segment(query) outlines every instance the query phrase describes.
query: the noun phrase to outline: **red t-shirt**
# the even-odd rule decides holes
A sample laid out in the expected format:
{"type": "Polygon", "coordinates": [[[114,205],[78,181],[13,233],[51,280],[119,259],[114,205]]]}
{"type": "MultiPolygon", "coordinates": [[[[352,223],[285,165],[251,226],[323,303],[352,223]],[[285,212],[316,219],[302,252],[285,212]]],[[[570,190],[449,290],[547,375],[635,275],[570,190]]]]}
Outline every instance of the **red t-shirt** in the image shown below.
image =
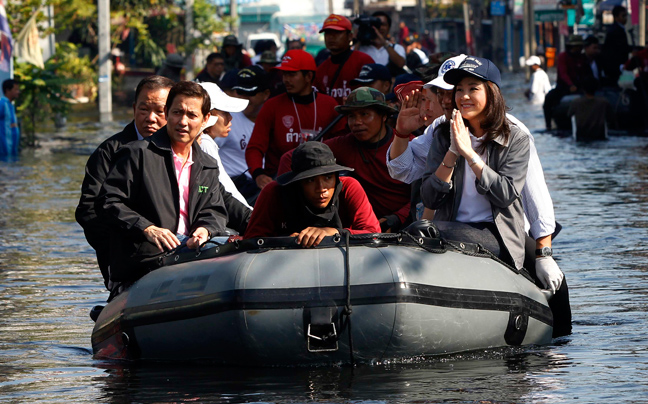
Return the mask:
{"type": "MultiPolygon", "coordinates": [[[[357,141],[352,134],[338,137],[325,141],[335,155],[336,163],[356,169],[350,174],[360,182],[378,219],[395,214],[403,224],[407,220],[410,212],[411,189],[410,185],[394,179],[389,174],[386,163],[387,150],[393,139],[391,128],[386,136],[371,148],[357,141]]],[[[291,170],[292,151],[282,157],[278,171],[278,175],[291,170]]]]}
{"type": "MultiPolygon", "coordinates": [[[[250,174],[256,177],[262,168],[264,174],[271,176],[276,175],[279,160],[284,153],[293,149],[305,141],[313,138],[339,114],[333,109],[337,104],[333,98],[324,94],[316,93],[316,101],[305,104],[296,102],[287,94],[279,95],[266,101],[257,117],[245,154],[250,174]],[[315,105],[318,110],[315,114],[315,105]]],[[[336,132],[343,129],[343,123],[339,123],[331,132],[336,132]]]]}
{"type": "MultiPolygon", "coordinates": [[[[339,177],[343,187],[339,197],[339,209],[338,213],[345,229],[349,230],[351,234],[377,233],[381,231],[379,223],[361,185],[355,179],[348,177],[339,177]]],[[[263,188],[258,198],[247,228],[244,238],[276,236],[289,236],[286,232],[287,222],[285,217],[292,212],[286,212],[282,205],[281,192],[281,185],[274,181],[263,188]]]]}
{"type": "Polygon", "coordinates": [[[332,96],[341,105],[343,105],[343,99],[349,95],[351,91],[351,87],[350,82],[359,76],[360,71],[365,64],[371,64],[375,61],[368,55],[359,51],[353,51],[345,63],[340,73],[337,78],[335,83],[328,83],[332,80],[340,65],[333,63],[331,57],[326,60],[317,68],[316,75],[315,86],[320,92],[332,96]]]}

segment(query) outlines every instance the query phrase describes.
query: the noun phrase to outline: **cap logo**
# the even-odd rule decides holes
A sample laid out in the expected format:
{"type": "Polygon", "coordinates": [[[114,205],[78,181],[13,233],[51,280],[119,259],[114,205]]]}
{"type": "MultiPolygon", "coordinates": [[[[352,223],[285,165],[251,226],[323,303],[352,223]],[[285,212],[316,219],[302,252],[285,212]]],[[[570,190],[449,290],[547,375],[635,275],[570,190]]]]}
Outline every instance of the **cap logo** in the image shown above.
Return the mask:
{"type": "Polygon", "coordinates": [[[443,75],[449,70],[456,68],[456,65],[454,61],[452,60],[446,60],[448,61],[444,62],[439,71],[439,76],[441,76],[443,75]]]}
{"type": "Polygon", "coordinates": [[[370,66],[364,65],[361,69],[360,74],[359,72],[359,77],[365,77],[369,75],[371,73],[372,69],[370,66]]]}
{"type": "Polygon", "coordinates": [[[294,122],[294,117],[292,116],[285,116],[282,118],[282,122],[286,128],[291,128],[294,122]]]}
{"type": "Polygon", "coordinates": [[[282,64],[285,63],[287,63],[291,61],[292,59],[291,57],[286,55],[282,59],[282,64]]]}

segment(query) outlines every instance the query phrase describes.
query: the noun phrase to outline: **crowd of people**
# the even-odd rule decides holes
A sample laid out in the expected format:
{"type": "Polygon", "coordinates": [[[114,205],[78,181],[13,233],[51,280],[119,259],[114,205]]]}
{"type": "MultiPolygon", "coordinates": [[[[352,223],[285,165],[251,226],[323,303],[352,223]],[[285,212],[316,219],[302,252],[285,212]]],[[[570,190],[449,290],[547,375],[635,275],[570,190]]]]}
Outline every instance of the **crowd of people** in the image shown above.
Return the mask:
{"type": "Polygon", "coordinates": [[[528,97],[535,102],[543,105],[546,129],[551,130],[554,111],[564,97],[570,95],[583,95],[582,99],[572,102],[568,114],[571,118],[574,132],[587,134],[587,139],[602,139],[606,137],[607,127],[612,118],[612,107],[605,98],[595,96],[596,91],[603,88],[619,89],[619,80],[623,72],[638,69],[639,73],[633,83],[638,93],[637,101],[640,105],[636,110],[645,111],[648,105],[648,52],[645,47],[634,46],[634,38],[628,36],[626,25],[629,13],[625,7],[618,5],[612,9],[613,23],[608,27],[603,44],[595,35],[590,35],[585,38],[579,35],[569,35],[565,42],[566,50],[557,56],[557,73],[556,86],[552,89],[547,85],[548,78],[540,66],[540,59],[535,56],[526,61],[534,70],[531,86],[527,93],[528,97]]]}
{"type": "Polygon", "coordinates": [[[294,236],[303,248],[314,248],[326,237],[348,231],[353,234],[401,231],[415,220],[432,219],[446,239],[479,243],[516,270],[527,269],[539,286],[555,293],[549,304],[554,312],[554,336],[571,333],[568,287],[564,275],[552,256],[552,240],[559,230],[533,137],[524,124],[506,112],[500,70],[491,60],[471,55],[430,56],[424,67],[394,77],[395,70],[406,66],[406,58],[389,35],[390,19],[379,14],[382,28],[373,27],[375,35],[370,44],[354,46],[354,27],[346,17],[331,14],[322,27],[329,55],[321,64],[296,44],[277,61],[270,48],[263,50],[256,64],[241,55],[237,38],[225,38],[223,53],[210,55],[196,82],[172,80],[161,76],[146,77],[136,88],[132,122],[119,133],[103,142],[89,158],[76,216],[96,254],[111,299],[156,266],[155,258],[167,250],[205,248],[209,239],[234,235],[244,238],[294,236]]]}

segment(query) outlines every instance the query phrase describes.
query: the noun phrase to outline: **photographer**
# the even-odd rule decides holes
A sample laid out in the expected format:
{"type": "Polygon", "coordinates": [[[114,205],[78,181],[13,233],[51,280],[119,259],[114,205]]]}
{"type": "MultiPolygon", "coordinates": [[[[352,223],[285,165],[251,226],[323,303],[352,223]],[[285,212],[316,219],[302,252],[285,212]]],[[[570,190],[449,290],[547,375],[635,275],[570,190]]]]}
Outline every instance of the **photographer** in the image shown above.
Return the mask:
{"type": "Polygon", "coordinates": [[[406,54],[405,49],[401,45],[393,43],[389,35],[391,27],[391,18],[387,13],[380,11],[376,11],[369,17],[360,17],[353,22],[358,25],[356,49],[367,54],[373,58],[375,62],[387,66],[393,76],[403,73],[403,68],[406,63],[406,54]]]}

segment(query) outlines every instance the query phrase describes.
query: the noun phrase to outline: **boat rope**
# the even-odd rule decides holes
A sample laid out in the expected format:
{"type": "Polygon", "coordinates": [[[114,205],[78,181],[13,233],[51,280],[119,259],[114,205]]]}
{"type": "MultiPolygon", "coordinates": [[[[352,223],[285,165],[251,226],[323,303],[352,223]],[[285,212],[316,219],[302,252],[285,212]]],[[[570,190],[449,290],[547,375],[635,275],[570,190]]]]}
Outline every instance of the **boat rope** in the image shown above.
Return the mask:
{"type": "Polygon", "coordinates": [[[350,263],[350,231],[346,230],[341,231],[344,235],[345,241],[345,271],[346,293],[346,301],[344,309],[342,313],[345,317],[348,325],[349,345],[350,361],[351,366],[355,368],[355,363],[353,343],[352,329],[351,316],[352,312],[351,295],[351,279],[350,274],[351,270],[350,263]]]}

